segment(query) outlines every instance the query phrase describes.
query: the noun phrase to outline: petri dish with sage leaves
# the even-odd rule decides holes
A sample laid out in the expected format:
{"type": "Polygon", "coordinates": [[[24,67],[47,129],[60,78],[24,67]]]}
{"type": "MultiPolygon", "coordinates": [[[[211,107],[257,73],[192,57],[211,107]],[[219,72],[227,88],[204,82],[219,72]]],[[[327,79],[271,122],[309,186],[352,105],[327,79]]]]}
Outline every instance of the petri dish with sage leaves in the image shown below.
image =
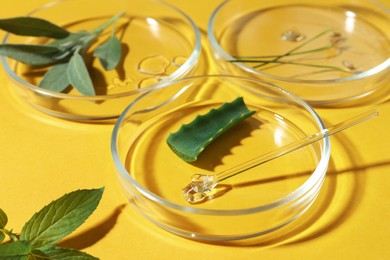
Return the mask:
{"type": "MultiPolygon", "coordinates": [[[[192,74],[196,70],[200,53],[200,32],[190,17],[176,7],[162,1],[154,0],[147,0],[143,1],[129,0],[95,1],[91,0],[61,0],[48,3],[26,14],[32,17],[42,18],[73,33],[91,32],[109,21],[114,17],[118,16],[114,23],[106,27],[94,41],[89,42],[90,46],[83,56],[88,73],[91,80],[93,93],[82,93],[70,84],[64,89],[57,91],[53,83],[46,88],[41,87],[40,83],[45,74],[51,67],[32,66],[7,57],[1,57],[2,63],[10,79],[10,83],[18,96],[37,109],[51,115],[62,118],[82,121],[107,120],[116,119],[126,106],[138,96],[161,83],[192,74]],[[120,42],[121,58],[117,66],[113,69],[108,70],[104,69],[95,55],[94,50],[108,40],[113,34],[120,42]]],[[[50,44],[53,40],[46,37],[27,37],[8,33],[3,40],[2,44],[50,44]]],[[[78,40],[66,43],[69,49],[78,44],[78,40]]],[[[80,78],[85,79],[85,75],[80,78]]]]}

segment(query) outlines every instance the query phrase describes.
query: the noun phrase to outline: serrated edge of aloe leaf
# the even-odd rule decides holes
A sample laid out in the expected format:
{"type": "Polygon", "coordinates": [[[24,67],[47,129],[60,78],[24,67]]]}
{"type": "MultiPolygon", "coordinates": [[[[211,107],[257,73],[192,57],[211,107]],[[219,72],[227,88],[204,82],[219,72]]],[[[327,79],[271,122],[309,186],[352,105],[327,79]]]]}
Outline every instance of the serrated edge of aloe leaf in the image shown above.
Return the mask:
{"type": "Polygon", "coordinates": [[[187,124],[183,124],[177,132],[170,133],[166,141],[173,152],[182,159],[187,162],[191,162],[196,161],[200,153],[212,142],[225,132],[245,119],[253,115],[256,112],[248,109],[244,102],[242,97],[238,97],[234,101],[225,103],[217,109],[213,108],[207,113],[203,115],[198,115],[194,120],[187,124]],[[212,124],[216,124],[215,129],[209,128],[214,131],[200,136],[198,133],[200,127],[206,128],[212,124]],[[234,113],[227,118],[220,116],[224,114],[227,115],[232,108],[234,113]],[[188,144],[193,144],[193,147],[188,147],[188,144]]]}

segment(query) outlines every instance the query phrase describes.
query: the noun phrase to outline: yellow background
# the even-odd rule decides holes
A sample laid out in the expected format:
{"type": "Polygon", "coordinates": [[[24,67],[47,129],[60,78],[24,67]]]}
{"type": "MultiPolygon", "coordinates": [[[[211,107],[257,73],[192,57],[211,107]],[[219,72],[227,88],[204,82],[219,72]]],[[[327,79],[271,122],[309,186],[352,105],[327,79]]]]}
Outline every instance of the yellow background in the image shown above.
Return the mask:
{"type": "MultiPolygon", "coordinates": [[[[379,106],[381,113],[379,117],[332,137],[332,154],[330,167],[319,202],[314,208],[310,221],[304,230],[276,243],[258,244],[247,246],[232,246],[201,243],[178,237],[158,228],[142,217],[128,205],[117,184],[114,167],[110,153],[110,138],[113,124],[92,124],[71,122],[51,117],[35,110],[15,96],[2,69],[0,69],[0,206],[9,216],[8,228],[20,231],[26,220],[48,203],[66,193],[77,189],[105,187],[103,198],[97,209],[84,225],[62,242],[60,246],[76,248],[103,259],[390,259],[390,152],[390,101],[382,102],[379,106]]],[[[205,32],[208,19],[213,9],[219,4],[220,0],[170,0],[170,2],[189,14],[202,30],[204,50],[207,54],[205,32]]],[[[0,17],[10,17],[23,15],[48,1],[46,0],[11,0],[1,2],[0,17]]],[[[331,124],[362,111],[368,107],[352,107],[337,109],[316,109],[326,122],[331,124]]],[[[384,4],[390,7],[390,0],[381,0],[384,4]]]]}

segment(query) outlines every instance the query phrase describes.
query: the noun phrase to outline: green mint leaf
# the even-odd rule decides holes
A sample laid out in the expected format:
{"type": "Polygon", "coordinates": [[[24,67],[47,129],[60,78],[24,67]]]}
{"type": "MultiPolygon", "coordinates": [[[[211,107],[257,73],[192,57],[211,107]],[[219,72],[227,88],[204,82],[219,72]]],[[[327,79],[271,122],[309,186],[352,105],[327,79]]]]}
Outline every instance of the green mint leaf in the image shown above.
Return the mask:
{"type": "Polygon", "coordinates": [[[43,78],[40,82],[38,86],[45,89],[60,92],[67,88],[70,84],[67,73],[68,65],[68,63],[63,63],[54,66],[49,70],[46,72],[43,78]]]}
{"type": "Polygon", "coordinates": [[[73,54],[73,55],[69,62],[67,73],[69,81],[74,88],[78,90],[81,94],[86,95],[91,95],[89,96],[95,95],[95,92],[92,81],[90,77],[87,69],[83,59],[80,54],[77,52],[73,54]]]}
{"type": "Polygon", "coordinates": [[[8,221],[8,219],[6,214],[0,207],[0,229],[3,229],[6,225],[8,221]]]}
{"type": "Polygon", "coordinates": [[[68,31],[46,20],[40,18],[32,17],[14,17],[16,18],[0,19],[0,29],[1,29],[14,34],[26,36],[44,36],[52,38],[63,38],[69,35],[68,31]]]}
{"type": "Polygon", "coordinates": [[[0,207],[0,244],[5,238],[5,234],[2,232],[1,231],[2,228],[3,230],[6,225],[8,221],[8,219],[6,214],[0,207]]]}
{"type": "Polygon", "coordinates": [[[12,242],[3,244],[0,244],[0,259],[5,260],[17,260],[28,259],[28,255],[31,250],[31,246],[28,242],[19,240],[19,241],[12,242]]]}
{"type": "Polygon", "coordinates": [[[20,234],[20,240],[28,241],[33,248],[54,245],[77,228],[93,213],[100,201],[104,188],[99,189],[85,190],[80,190],[69,193],[52,202],[36,213],[34,215],[24,226],[20,234]]]}
{"type": "Polygon", "coordinates": [[[101,64],[105,70],[109,70],[113,69],[117,66],[120,61],[121,57],[121,44],[119,39],[114,35],[111,38],[97,48],[96,49],[93,54],[94,57],[98,57],[101,64]]]}
{"type": "Polygon", "coordinates": [[[60,51],[57,47],[51,46],[39,45],[17,44],[0,44],[0,54],[27,64],[39,66],[47,65],[52,64],[58,61],[53,57],[60,51]]]}
{"type": "Polygon", "coordinates": [[[94,257],[83,252],[66,248],[57,247],[53,246],[55,247],[49,247],[44,249],[34,250],[31,255],[36,259],[41,259],[60,260],[95,260],[99,258],[94,257]]]}

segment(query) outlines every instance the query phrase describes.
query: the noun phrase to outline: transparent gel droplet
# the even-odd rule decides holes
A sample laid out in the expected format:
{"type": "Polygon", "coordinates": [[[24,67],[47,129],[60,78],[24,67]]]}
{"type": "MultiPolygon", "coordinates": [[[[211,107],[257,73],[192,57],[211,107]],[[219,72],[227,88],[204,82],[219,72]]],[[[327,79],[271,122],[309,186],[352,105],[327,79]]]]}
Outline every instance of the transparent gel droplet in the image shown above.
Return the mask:
{"type": "Polygon", "coordinates": [[[173,58],[172,61],[172,65],[176,67],[180,67],[186,62],[187,58],[188,57],[182,56],[177,56],[173,58]]]}
{"type": "Polygon", "coordinates": [[[134,84],[134,80],[130,78],[128,78],[122,81],[120,78],[117,77],[113,78],[111,84],[110,83],[107,87],[108,90],[120,87],[129,87],[134,84]]]}
{"type": "Polygon", "coordinates": [[[345,60],[342,62],[343,66],[352,71],[358,70],[357,69],[353,63],[348,60],[345,60]]]}
{"type": "Polygon", "coordinates": [[[217,184],[217,177],[214,175],[210,175],[196,174],[192,176],[192,180],[191,181],[187,186],[182,189],[183,194],[186,200],[190,203],[195,203],[203,201],[204,199],[208,197],[208,198],[212,199],[215,192],[214,188],[217,184]]]}
{"type": "Polygon", "coordinates": [[[138,84],[138,88],[142,88],[150,86],[159,82],[163,79],[167,77],[165,76],[158,76],[156,77],[150,77],[142,79],[138,84]]]}
{"type": "Polygon", "coordinates": [[[159,55],[153,55],[155,56],[150,56],[143,59],[142,59],[138,65],[138,71],[145,74],[154,75],[160,75],[165,73],[167,68],[169,67],[170,63],[169,58],[168,60],[165,56],[159,55]]]}
{"type": "Polygon", "coordinates": [[[305,35],[296,30],[291,29],[282,33],[282,40],[287,41],[298,42],[303,40],[307,37],[305,35]]]}

